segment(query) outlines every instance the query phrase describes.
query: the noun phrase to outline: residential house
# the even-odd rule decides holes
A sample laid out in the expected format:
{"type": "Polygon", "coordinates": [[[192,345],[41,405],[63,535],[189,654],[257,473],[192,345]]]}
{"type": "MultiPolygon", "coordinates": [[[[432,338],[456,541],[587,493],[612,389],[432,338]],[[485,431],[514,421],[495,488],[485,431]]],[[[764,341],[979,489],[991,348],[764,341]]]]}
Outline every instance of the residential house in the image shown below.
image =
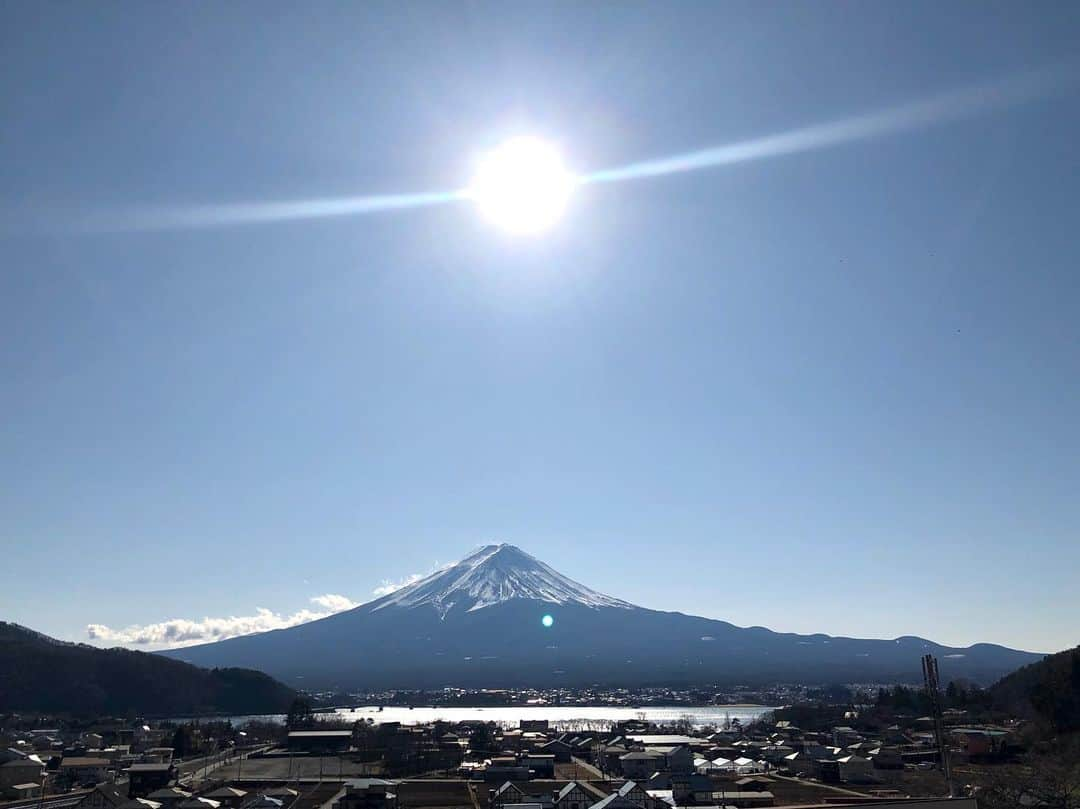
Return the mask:
{"type": "Polygon", "coordinates": [[[334,753],[346,751],[350,747],[353,734],[351,730],[302,730],[302,731],[289,731],[287,738],[288,748],[293,751],[328,753],[334,753]]]}
{"type": "Polygon", "coordinates": [[[182,804],[192,798],[192,793],[175,786],[171,786],[154,790],[145,796],[147,799],[160,804],[165,809],[175,809],[182,804]]]}
{"type": "Polygon", "coordinates": [[[223,806],[229,809],[238,809],[244,801],[247,791],[229,786],[224,786],[207,793],[203,796],[219,802],[223,806]]]}
{"type": "Polygon", "coordinates": [[[755,760],[747,757],[741,757],[734,760],[733,765],[737,773],[744,774],[761,772],[768,768],[764,761],[755,760]]]}
{"type": "Polygon", "coordinates": [[[748,776],[735,781],[735,787],[742,791],[767,791],[776,783],[774,779],[762,776],[748,776]]]}
{"type": "Polygon", "coordinates": [[[703,740],[694,737],[678,734],[627,734],[626,737],[629,741],[638,743],[644,747],[667,746],[683,745],[690,746],[703,740]]]}
{"type": "Polygon", "coordinates": [[[538,752],[544,754],[554,754],[556,763],[570,763],[572,755],[572,749],[570,745],[563,741],[559,740],[553,740],[540,746],[538,752]]]}
{"type": "MultiPolygon", "coordinates": [[[[264,790],[261,796],[280,800],[284,809],[289,809],[297,799],[299,791],[290,787],[280,786],[264,790]]],[[[353,783],[354,791],[374,790],[373,794],[379,794],[382,785],[367,783],[382,779],[353,779],[346,782],[346,786],[353,783]]]]}
{"type": "Polygon", "coordinates": [[[135,798],[128,799],[117,808],[119,809],[161,809],[161,805],[146,798],[135,798]]]}
{"type": "Polygon", "coordinates": [[[882,746],[868,750],[867,757],[873,762],[875,769],[903,769],[904,764],[901,752],[899,748],[882,746]]]}
{"type": "MultiPolygon", "coordinates": [[[[333,799],[329,809],[397,809],[396,782],[376,778],[348,779],[344,784],[342,789],[333,799]]],[[[250,809],[275,809],[272,807],[254,807],[250,809]]]]}
{"type": "Polygon", "coordinates": [[[94,786],[107,780],[107,770],[110,762],[103,758],[74,756],[76,757],[64,757],[61,761],[59,768],[60,779],[68,783],[84,786],[94,786]]]}
{"type": "Polygon", "coordinates": [[[815,770],[814,760],[811,756],[804,752],[794,752],[784,758],[781,767],[796,776],[804,776],[812,774],[815,770]]]}
{"type": "Polygon", "coordinates": [[[176,780],[177,771],[175,767],[170,764],[160,763],[137,763],[130,766],[125,770],[129,779],[128,796],[132,798],[145,797],[154,791],[168,786],[176,780]]]}
{"type": "Polygon", "coordinates": [[[42,785],[39,783],[27,783],[23,784],[17,784],[10,787],[6,788],[6,796],[16,800],[21,799],[32,799],[41,797],[42,793],[42,785]]]}
{"type": "Polygon", "coordinates": [[[553,779],[555,776],[555,756],[552,754],[527,754],[522,756],[521,763],[531,771],[531,778],[540,778],[553,779]]]}
{"type": "Polygon", "coordinates": [[[105,783],[97,786],[76,804],[74,809],[118,809],[121,804],[125,803],[128,799],[126,788],[112,783],[105,783]]]}
{"type": "Polygon", "coordinates": [[[732,731],[719,731],[711,734],[707,737],[708,741],[716,745],[729,745],[738,740],[740,734],[732,731]]]}
{"type": "Polygon", "coordinates": [[[523,735],[522,731],[515,729],[503,731],[501,738],[501,749],[508,751],[518,752],[523,749],[523,735]]]}
{"type": "Polygon", "coordinates": [[[561,789],[556,791],[553,796],[553,803],[554,809],[586,809],[595,802],[595,797],[576,781],[570,781],[561,789]]]}
{"type": "Polygon", "coordinates": [[[534,788],[543,782],[526,782],[513,783],[508,781],[489,793],[489,809],[522,809],[527,806],[533,809],[553,809],[555,800],[558,796],[558,791],[553,792],[543,789],[539,792],[534,788]]]}
{"type": "Polygon", "coordinates": [[[837,759],[841,781],[855,783],[865,783],[875,780],[873,764],[869,759],[854,755],[849,755],[837,759]]]}
{"type": "MultiPolygon", "coordinates": [[[[144,751],[151,748],[163,746],[169,735],[169,730],[165,728],[152,728],[147,725],[138,725],[130,735],[128,743],[137,751],[144,751]]],[[[118,742],[124,743],[126,734],[121,732],[118,736],[118,742]]]]}
{"type": "Polygon", "coordinates": [[[489,806],[493,809],[504,809],[505,806],[519,804],[527,802],[527,797],[525,792],[516,784],[508,780],[489,792],[489,806]]]}
{"type": "Polygon", "coordinates": [[[263,794],[259,794],[245,802],[242,809],[283,809],[284,805],[281,799],[270,797],[263,794]]]}
{"type": "Polygon", "coordinates": [[[621,756],[619,760],[623,777],[632,780],[645,780],[653,773],[661,769],[665,756],[659,752],[634,751],[621,756]]]}
{"type": "Polygon", "coordinates": [[[647,753],[657,753],[662,757],[661,764],[659,768],[676,774],[688,774],[694,771],[693,761],[694,757],[689,746],[679,745],[650,746],[645,748],[647,753]]]}
{"type": "Polygon", "coordinates": [[[833,745],[842,748],[860,741],[862,738],[860,734],[852,728],[847,726],[835,726],[832,730],[833,745]]]}
{"type": "Polygon", "coordinates": [[[671,774],[670,779],[670,785],[675,805],[682,806],[695,804],[702,805],[712,804],[713,781],[709,776],[697,774],[671,774]]]}
{"type": "Polygon", "coordinates": [[[620,786],[616,793],[623,798],[642,809],[648,809],[650,804],[648,794],[644,787],[637,782],[628,780],[620,786]]]}
{"type": "Polygon", "coordinates": [[[835,757],[831,751],[832,749],[816,743],[809,743],[804,745],[800,752],[806,756],[810,760],[831,759],[835,757]]]}
{"type": "Polygon", "coordinates": [[[62,749],[64,743],[56,736],[45,734],[37,734],[32,737],[31,742],[33,748],[38,751],[48,751],[56,749],[62,749]]]}
{"type": "Polygon", "coordinates": [[[594,737],[588,736],[582,736],[569,740],[572,750],[572,754],[584,758],[590,758],[594,749],[597,747],[597,741],[594,737]]]}
{"type": "Polygon", "coordinates": [[[598,801],[592,804],[590,809],[641,809],[629,799],[617,793],[613,793],[598,801]]]}
{"type": "Polygon", "coordinates": [[[9,793],[15,786],[36,783],[40,785],[45,773],[45,763],[36,755],[24,756],[20,755],[0,765],[0,793],[8,797],[13,797],[9,793]]]}
{"type": "Polygon", "coordinates": [[[488,783],[501,783],[507,781],[529,781],[529,768],[523,764],[518,762],[514,756],[501,756],[492,758],[483,772],[483,780],[488,783]]]}
{"type": "Polygon", "coordinates": [[[999,754],[1005,750],[1008,731],[985,728],[959,727],[950,729],[949,734],[953,743],[967,756],[987,756],[999,754]]]}
{"type": "Polygon", "coordinates": [[[612,744],[602,748],[598,756],[599,760],[594,763],[605,773],[618,773],[622,772],[620,757],[630,752],[625,746],[612,744]]]}
{"type": "Polygon", "coordinates": [[[545,733],[534,731],[523,731],[521,746],[523,750],[530,752],[539,752],[539,748],[550,740],[545,733]]]}
{"type": "Polygon", "coordinates": [[[795,752],[793,748],[786,744],[771,744],[761,749],[760,753],[761,757],[772,765],[775,766],[779,765],[784,759],[788,755],[795,752]]]}
{"type": "Polygon", "coordinates": [[[711,761],[704,769],[706,773],[733,771],[735,768],[734,759],[722,757],[717,757],[711,761]]]}
{"type": "Polygon", "coordinates": [[[767,807],[775,805],[775,799],[773,793],[769,791],[761,791],[725,790],[713,793],[713,804],[720,806],[732,806],[741,809],[754,809],[758,807],[767,807]]]}
{"type": "Polygon", "coordinates": [[[220,802],[206,797],[192,797],[178,805],[177,809],[220,809],[220,802]]]}

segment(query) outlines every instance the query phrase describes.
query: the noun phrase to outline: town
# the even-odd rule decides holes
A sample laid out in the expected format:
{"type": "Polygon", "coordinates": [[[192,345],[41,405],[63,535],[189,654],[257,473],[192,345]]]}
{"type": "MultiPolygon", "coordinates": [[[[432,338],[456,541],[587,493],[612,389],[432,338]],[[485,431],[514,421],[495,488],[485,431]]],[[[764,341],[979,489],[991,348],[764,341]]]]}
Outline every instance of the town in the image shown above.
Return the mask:
{"type": "MultiPolygon", "coordinates": [[[[719,685],[682,687],[667,686],[635,687],[598,686],[575,688],[480,688],[394,689],[354,691],[316,691],[311,694],[315,700],[338,706],[354,705],[423,706],[590,706],[632,707],[659,706],[663,707],[749,704],[776,705],[804,701],[813,695],[814,688],[796,683],[777,683],[763,687],[719,685]]],[[[874,692],[880,684],[854,685],[857,690],[874,692]]]]}
{"type": "MultiPolygon", "coordinates": [[[[556,722],[533,718],[505,724],[480,720],[411,723],[372,719],[348,722],[346,713],[317,710],[309,698],[298,698],[285,719],[158,721],[133,720],[63,721],[41,724],[42,716],[10,715],[0,720],[0,793],[5,809],[501,809],[657,809],[703,807],[743,809],[806,805],[888,806],[897,801],[937,804],[951,791],[958,796],[978,795],[986,775],[1010,766],[1027,745],[1026,722],[998,715],[990,724],[976,694],[966,699],[972,708],[947,707],[941,713],[948,758],[942,758],[934,716],[922,714],[924,692],[904,687],[817,687],[773,686],[756,693],[799,695],[798,701],[763,713],[752,721],[727,718],[714,725],[694,725],[692,715],[664,724],[642,720],[556,722]],[[948,761],[954,785],[947,784],[941,762],[948,761]]],[[[647,693],[470,691],[447,688],[445,701],[493,704],[584,703],[616,699],[646,705],[647,693]]],[[[666,694],[668,704],[683,705],[709,697],[709,688],[666,694]]],[[[438,700],[432,692],[384,694],[387,703],[438,700]]],[[[751,693],[740,688],[711,696],[712,703],[751,693]]],[[[959,809],[975,805],[970,796],[949,803],[959,809]]]]}

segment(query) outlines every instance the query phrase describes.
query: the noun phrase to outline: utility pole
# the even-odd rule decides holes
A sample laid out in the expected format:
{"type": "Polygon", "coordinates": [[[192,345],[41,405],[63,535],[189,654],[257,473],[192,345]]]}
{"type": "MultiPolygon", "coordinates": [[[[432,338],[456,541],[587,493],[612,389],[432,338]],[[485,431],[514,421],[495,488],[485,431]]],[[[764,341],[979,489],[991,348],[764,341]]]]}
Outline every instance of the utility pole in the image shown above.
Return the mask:
{"type": "Polygon", "coordinates": [[[241,730],[238,734],[241,744],[238,750],[239,759],[238,760],[238,765],[237,782],[241,782],[242,764],[244,756],[244,743],[246,740],[247,733],[241,730]]]}
{"type": "Polygon", "coordinates": [[[43,809],[48,775],[47,771],[43,766],[41,778],[41,789],[39,803],[39,809],[43,809]]]}
{"type": "Polygon", "coordinates": [[[939,752],[943,772],[946,779],[950,797],[955,797],[955,793],[948,747],[946,742],[939,686],[939,676],[937,659],[928,653],[922,659],[922,665],[925,685],[931,706],[935,737],[939,752]]]}

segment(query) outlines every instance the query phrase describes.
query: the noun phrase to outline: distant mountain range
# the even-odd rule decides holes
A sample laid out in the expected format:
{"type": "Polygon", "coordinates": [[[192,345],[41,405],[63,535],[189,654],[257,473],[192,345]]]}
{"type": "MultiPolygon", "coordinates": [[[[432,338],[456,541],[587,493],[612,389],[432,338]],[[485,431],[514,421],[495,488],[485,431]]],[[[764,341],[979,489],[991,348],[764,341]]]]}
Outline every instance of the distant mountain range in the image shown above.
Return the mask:
{"type": "Polygon", "coordinates": [[[963,677],[986,684],[1019,667],[1039,660],[1042,656],[986,643],[957,649],[916,637],[876,640],[772,632],[762,627],[740,628],[727,622],[642,608],[584,587],[511,544],[485,546],[455,564],[395,592],[351,610],[303,625],[160,653],[203,666],[244,666],[266,671],[294,686],[308,688],[425,688],[445,686],[536,686],[602,684],[620,685],[791,682],[888,682],[921,680],[920,657],[929,652],[939,657],[943,679],[963,677]]]}
{"type": "Polygon", "coordinates": [[[88,716],[140,714],[181,716],[208,713],[233,713],[237,714],[285,712],[296,692],[259,671],[229,668],[210,671],[148,653],[116,649],[104,649],[60,641],[13,623],[0,622],[0,713],[12,711],[34,711],[88,716]]]}

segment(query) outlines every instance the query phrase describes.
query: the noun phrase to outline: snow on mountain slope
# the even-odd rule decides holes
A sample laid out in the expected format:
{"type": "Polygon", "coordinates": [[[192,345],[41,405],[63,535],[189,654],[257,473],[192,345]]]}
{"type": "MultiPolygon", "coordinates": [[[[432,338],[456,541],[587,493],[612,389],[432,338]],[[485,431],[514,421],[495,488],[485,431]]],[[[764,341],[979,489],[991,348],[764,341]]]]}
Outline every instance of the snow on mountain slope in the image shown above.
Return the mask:
{"type": "Polygon", "coordinates": [[[590,589],[562,575],[547,565],[511,544],[486,545],[452,566],[441,570],[371,603],[367,607],[372,613],[392,606],[412,608],[430,604],[443,618],[454,607],[473,611],[514,599],[533,600],[563,605],[572,603],[593,608],[610,607],[633,610],[633,605],[590,589]]]}
{"type": "Polygon", "coordinates": [[[388,595],[355,608],[298,626],[167,651],[162,654],[207,667],[237,666],[265,671],[289,683],[300,677],[308,688],[439,688],[448,685],[486,687],[576,685],[601,682],[637,685],[649,683],[904,682],[921,675],[919,659],[924,653],[938,654],[947,677],[989,682],[1041,656],[984,644],[955,649],[918,638],[866,639],[777,633],[761,627],[740,628],[724,621],[638,607],[579,585],[512,545],[491,545],[473,552],[462,561],[388,595]],[[556,620],[549,625],[540,619],[547,612],[556,620]]]}

